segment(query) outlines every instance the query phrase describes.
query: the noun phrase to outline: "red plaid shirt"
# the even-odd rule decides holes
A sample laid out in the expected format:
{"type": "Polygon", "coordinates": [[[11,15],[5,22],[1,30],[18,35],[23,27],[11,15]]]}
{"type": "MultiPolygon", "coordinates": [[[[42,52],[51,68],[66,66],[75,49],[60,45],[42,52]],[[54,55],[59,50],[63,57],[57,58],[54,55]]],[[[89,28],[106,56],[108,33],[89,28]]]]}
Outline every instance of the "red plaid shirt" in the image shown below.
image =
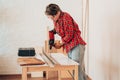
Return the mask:
{"type": "Polygon", "coordinates": [[[54,23],[55,29],[58,35],[60,35],[63,43],[64,43],[64,48],[65,48],[67,53],[73,48],[79,44],[86,45],[86,44],[83,39],[82,39],[80,35],[81,35],[81,31],[79,30],[78,25],[69,14],[65,12],[61,12],[61,13],[58,20],[55,22],[54,23]]]}

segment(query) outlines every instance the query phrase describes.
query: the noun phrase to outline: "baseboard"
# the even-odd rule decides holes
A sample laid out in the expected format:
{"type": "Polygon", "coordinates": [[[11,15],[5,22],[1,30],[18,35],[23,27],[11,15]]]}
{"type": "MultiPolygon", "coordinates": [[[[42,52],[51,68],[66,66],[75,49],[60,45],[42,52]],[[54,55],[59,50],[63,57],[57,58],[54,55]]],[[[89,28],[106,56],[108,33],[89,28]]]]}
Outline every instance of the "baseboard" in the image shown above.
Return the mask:
{"type": "MultiPolygon", "coordinates": [[[[0,77],[5,77],[3,76],[8,77],[21,77],[23,75],[21,74],[0,74],[0,77]]],[[[27,74],[28,77],[31,77],[31,74],[27,74]]]]}

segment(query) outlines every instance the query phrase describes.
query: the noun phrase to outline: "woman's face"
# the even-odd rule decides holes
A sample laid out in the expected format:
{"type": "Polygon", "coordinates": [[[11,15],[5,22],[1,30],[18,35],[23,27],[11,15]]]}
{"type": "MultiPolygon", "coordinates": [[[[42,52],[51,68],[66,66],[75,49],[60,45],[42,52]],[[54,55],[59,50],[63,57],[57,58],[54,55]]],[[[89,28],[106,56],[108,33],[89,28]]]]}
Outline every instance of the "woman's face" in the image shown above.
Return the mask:
{"type": "Polygon", "coordinates": [[[51,15],[47,15],[48,18],[54,21],[57,21],[60,15],[60,12],[57,13],[57,14],[53,16],[51,15]]]}
{"type": "Polygon", "coordinates": [[[47,15],[48,18],[54,21],[55,21],[55,20],[54,16],[51,15],[47,15]]]}

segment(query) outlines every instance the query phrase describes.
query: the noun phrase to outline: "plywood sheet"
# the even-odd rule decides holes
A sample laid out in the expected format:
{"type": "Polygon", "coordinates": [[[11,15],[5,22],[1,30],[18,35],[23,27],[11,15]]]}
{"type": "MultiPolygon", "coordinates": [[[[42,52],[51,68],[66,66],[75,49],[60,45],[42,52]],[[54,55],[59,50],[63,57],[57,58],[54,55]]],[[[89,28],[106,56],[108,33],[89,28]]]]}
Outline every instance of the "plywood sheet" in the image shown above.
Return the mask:
{"type": "Polygon", "coordinates": [[[68,58],[67,56],[62,53],[50,53],[52,58],[53,58],[61,65],[78,65],[78,63],[74,61],[73,60],[68,58]]]}
{"type": "Polygon", "coordinates": [[[18,62],[21,66],[30,65],[42,65],[46,63],[41,60],[36,58],[30,58],[32,57],[28,58],[23,58],[25,57],[21,58],[18,58],[18,62]]]}

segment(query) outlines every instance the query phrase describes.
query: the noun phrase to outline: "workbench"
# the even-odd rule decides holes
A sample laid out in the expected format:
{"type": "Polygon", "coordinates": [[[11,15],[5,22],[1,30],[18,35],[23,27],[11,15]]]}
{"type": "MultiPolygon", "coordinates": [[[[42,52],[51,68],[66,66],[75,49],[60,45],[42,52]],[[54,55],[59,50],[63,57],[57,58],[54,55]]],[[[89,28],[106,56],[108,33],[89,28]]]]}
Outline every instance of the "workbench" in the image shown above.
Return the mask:
{"type": "MultiPolygon", "coordinates": [[[[35,64],[25,65],[21,65],[25,62],[22,62],[25,60],[21,60],[24,58],[18,58],[18,62],[22,68],[22,80],[27,80],[27,73],[30,72],[46,71],[58,71],[58,80],[61,80],[61,73],[59,72],[64,71],[71,71],[72,69],[72,73],[69,73],[72,75],[72,79],[74,80],[78,80],[78,63],[68,58],[68,57],[61,53],[51,53],[49,56],[45,54],[41,54],[38,56],[34,58],[39,59],[43,61],[44,62],[46,63],[41,65],[40,64],[36,65],[35,64]]],[[[48,75],[46,73],[46,79],[48,79],[48,75]]],[[[27,58],[26,59],[27,61],[27,58]]]]}

